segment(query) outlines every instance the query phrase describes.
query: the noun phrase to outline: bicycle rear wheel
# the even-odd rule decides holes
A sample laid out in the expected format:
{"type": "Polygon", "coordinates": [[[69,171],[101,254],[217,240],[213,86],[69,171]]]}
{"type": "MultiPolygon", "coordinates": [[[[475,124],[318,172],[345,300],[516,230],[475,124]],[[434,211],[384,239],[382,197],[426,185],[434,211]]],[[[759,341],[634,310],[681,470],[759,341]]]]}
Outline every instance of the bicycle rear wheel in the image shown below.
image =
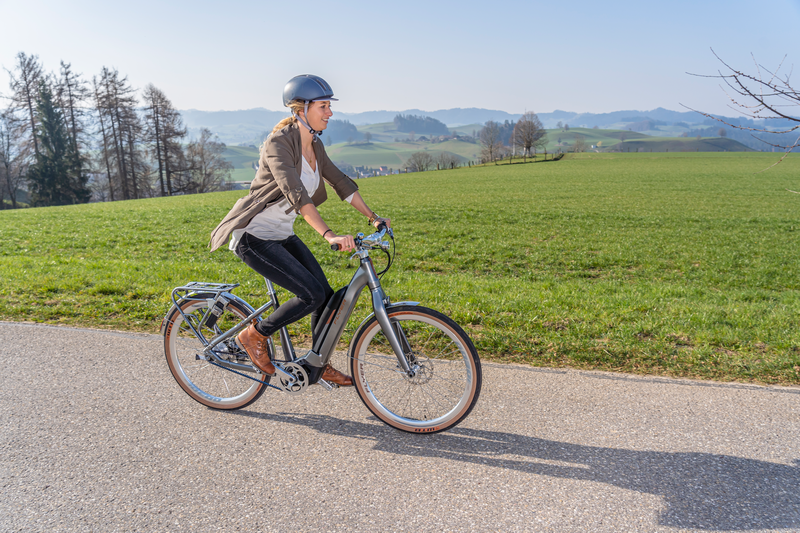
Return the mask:
{"type": "MultiPolygon", "coordinates": [[[[202,355],[204,346],[191,330],[178,309],[174,306],[168,315],[164,337],[165,355],[170,371],[177,382],[188,395],[203,405],[216,409],[228,410],[242,408],[257,400],[266,391],[266,385],[211,364],[202,355]]],[[[204,299],[183,302],[181,306],[187,319],[206,339],[211,340],[248,316],[249,312],[242,304],[234,300],[229,302],[213,327],[199,326],[209,303],[204,299]]],[[[232,338],[215,347],[221,358],[238,363],[250,364],[249,358],[236,344],[232,338]]],[[[253,376],[268,382],[270,376],[254,373],[253,376]]],[[[196,296],[200,298],[213,298],[213,294],[196,296]]]]}
{"type": "Polygon", "coordinates": [[[411,366],[416,369],[416,375],[410,379],[401,368],[393,351],[376,318],[372,318],[357,332],[351,345],[350,364],[357,392],[367,408],[385,423],[400,430],[415,433],[435,433],[453,427],[466,418],[478,400],[482,381],[480,360],[468,335],[452,320],[439,312],[419,306],[401,306],[387,310],[389,317],[411,366]]]}

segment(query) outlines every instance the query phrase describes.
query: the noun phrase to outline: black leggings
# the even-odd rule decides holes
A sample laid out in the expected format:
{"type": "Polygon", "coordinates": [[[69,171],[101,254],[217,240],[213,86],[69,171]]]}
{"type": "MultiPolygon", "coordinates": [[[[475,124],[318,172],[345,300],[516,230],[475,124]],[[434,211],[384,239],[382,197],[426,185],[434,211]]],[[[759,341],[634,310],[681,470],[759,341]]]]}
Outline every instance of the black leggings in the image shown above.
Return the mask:
{"type": "Polygon", "coordinates": [[[306,245],[295,234],[283,240],[263,240],[245,232],[239,241],[236,251],[246,264],[262,276],[297,296],[282,304],[255,327],[261,335],[272,335],[282,327],[297,321],[310,313],[312,333],[316,330],[317,322],[328,300],[332,296],[333,292],[321,267],[306,245]]]}

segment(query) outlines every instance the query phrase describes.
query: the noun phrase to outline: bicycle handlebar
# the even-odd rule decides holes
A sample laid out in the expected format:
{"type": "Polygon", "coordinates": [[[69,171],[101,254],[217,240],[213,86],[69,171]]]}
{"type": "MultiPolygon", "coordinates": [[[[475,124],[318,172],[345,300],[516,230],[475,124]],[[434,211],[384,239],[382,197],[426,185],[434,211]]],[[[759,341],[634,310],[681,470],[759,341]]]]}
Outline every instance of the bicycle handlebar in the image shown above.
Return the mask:
{"type": "MultiPolygon", "coordinates": [[[[356,237],[355,239],[356,243],[356,247],[360,246],[362,241],[367,239],[380,242],[387,231],[391,231],[384,222],[381,222],[377,228],[378,232],[363,239],[356,237]],[[372,239],[373,236],[378,235],[379,232],[380,234],[376,239],[372,239]]],[[[341,247],[337,244],[331,244],[330,247],[332,251],[338,251],[341,247]]]]}

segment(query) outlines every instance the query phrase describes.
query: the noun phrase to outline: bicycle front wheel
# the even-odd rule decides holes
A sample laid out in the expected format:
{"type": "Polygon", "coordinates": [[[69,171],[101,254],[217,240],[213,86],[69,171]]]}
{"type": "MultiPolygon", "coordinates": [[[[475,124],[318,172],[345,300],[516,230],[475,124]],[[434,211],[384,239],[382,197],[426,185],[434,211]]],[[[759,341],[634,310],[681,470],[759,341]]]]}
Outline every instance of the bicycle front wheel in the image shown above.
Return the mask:
{"type": "MultiPolygon", "coordinates": [[[[200,324],[208,305],[208,301],[204,300],[191,300],[180,303],[187,320],[174,306],[166,318],[167,322],[164,337],[165,354],[170,371],[177,382],[188,395],[203,405],[216,409],[228,410],[242,408],[257,400],[266,389],[266,385],[212,364],[202,356],[203,345],[190,328],[187,321],[207,339],[211,340],[235,325],[249,315],[248,310],[235,300],[229,302],[212,327],[200,324]]],[[[236,344],[232,338],[214,347],[220,357],[231,362],[250,364],[249,357],[236,344]]],[[[269,376],[253,373],[254,377],[269,381],[269,376]]],[[[199,295],[198,298],[212,298],[214,295],[199,295]]]]}
{"type": "Polygon", "coordinates": [[[464,330],[448,317],[436,311],[418,306],[399,306],[388,310],[389,319],[415,375],[411,378],[403,371],[376,317],[371,318],[357,333],[351,345],[350,366],[358,395],[370,411],[386,424],[403,431],[415,433],[434,433],[454,427],[468,415],[478,400],[482,379],[480,361],[472,342],[464,330]]]}

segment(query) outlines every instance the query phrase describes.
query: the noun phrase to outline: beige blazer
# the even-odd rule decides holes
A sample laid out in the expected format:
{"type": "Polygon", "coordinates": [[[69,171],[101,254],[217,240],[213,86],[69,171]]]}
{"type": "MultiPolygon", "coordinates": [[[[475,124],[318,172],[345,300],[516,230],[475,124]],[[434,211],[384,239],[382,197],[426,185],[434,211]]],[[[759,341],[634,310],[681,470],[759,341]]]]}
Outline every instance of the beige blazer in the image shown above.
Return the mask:
{"type": "MultiPolygon", "coordinates": [[[[254,216],[266,208],[286,197],[291,207],[289,211],[293,210],[299,213],[301,206],[312,203],[317,207],[327,199],[326,188],[322,182],[311,198],[301,181],[302,161],[301,137],[298,124],[294,123],[283,128],[269,137],[261,151],[259,165],[248,195],[238,200],[229,212],[212,232],[209,245],[212,252],[227,243],[233,230],[246,227],[254,216]]],[[[354,181],[336,167],[327,155],[321,140],[316,140],[313,145],[321,178],[333,188],[342,201],[359,189],[354,181]]]]}

